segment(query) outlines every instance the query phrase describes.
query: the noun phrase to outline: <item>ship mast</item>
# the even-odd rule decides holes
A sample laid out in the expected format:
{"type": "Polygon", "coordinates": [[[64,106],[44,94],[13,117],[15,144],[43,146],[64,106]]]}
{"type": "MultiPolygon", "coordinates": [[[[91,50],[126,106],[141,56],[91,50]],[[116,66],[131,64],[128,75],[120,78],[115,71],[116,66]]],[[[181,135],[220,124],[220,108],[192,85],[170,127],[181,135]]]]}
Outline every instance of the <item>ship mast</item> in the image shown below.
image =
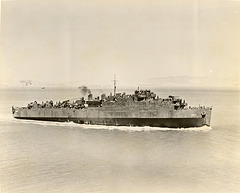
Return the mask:
{"type": "Polygon", "coordinates": [[[114,85],[114,97],[116,94],[116,83],[117,79],[116,81],[116,75],[114,73],[114,81],[113,79],[114,85]]]}

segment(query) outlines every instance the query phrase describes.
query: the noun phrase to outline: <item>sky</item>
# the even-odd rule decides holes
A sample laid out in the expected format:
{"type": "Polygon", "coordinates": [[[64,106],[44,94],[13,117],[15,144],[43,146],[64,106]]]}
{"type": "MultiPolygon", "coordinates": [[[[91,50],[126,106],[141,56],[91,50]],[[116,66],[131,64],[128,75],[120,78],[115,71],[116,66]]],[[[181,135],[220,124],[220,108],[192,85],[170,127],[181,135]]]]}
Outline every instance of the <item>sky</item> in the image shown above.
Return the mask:
{"type": "Polygon", "coordinates": [[[188,84],[186,78],[190,77],[189,86],[194,78],[199,80],[201,86],[208,86],[214,83],[220,86],[239,87],[240,41],[240,1],[190,0],[161,1],[145,0],[114,0],[110,1],[104,0],[88,1],[66,0],[31,0],[3,1],[1,3],[1,33],[0,84],[11,84],[20,80],[31,80],[35,82],[41,82],[55,84],[63,83],[70,84],[99,85],[112,85],[113,74],[116,74],[119,85],[124,86],[142,84],[151,84],[151,80],[155,80],[155,85],[165,81],[166,84],[185,79],[184,84],[188,84]],[[201,82],[204,77],[209,81],[201,82]]]}

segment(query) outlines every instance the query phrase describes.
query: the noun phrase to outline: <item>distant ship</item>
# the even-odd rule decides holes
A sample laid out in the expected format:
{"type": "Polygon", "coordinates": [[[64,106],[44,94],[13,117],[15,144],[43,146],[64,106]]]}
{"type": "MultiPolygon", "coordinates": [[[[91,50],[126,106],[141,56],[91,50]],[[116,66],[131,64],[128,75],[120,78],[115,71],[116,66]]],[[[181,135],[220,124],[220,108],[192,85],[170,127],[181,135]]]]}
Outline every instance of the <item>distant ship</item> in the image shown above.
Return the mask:
{"type": "Polygon", "coordinates": [[[60,101],[55,103],[51,100],[40,104],[35,101],[31,103],[26,107],[12,107],[13,118],[22,119],[63,122],[70,122],[70,121],[81,124],[105,125],[116,126],[141,126],[162,127],[179,128],[200,127],[205,125],[210,126],[212,108],[203,106],[195,107],[189,107],[186,101],[177,96],[170,96],[164,99],[159,97],[153,92],[150,90],[137,90],[132,94],[116,93],[116,80],[114,80],[114,93],[107,96],[103,94],[99,97],[93,98],[93,96],[90,92],[86,100],[82,97],[72,102],[70,100],[60,101]]]}

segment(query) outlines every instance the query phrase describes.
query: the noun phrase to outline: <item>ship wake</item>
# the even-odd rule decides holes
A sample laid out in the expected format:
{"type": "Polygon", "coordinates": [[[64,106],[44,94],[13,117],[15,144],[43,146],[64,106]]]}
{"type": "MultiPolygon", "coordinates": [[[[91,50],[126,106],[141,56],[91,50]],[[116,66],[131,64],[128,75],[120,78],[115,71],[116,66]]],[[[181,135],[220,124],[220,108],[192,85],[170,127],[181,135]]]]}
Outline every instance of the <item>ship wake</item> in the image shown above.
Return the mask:
{"type": "Polygon", "coordinates": [[[199,127],[181,128],[174,128],[164,127],[160,127],[140,126],[115,126],[97,125],[88,125],[84,124],[80,126],[84,129],[98,129],[117,130],[126,131],[135,132],[144,131],[148,132],[153,131],[204,131],[206,132],[211,130],[213,128],[206,126],[199,127]]]}

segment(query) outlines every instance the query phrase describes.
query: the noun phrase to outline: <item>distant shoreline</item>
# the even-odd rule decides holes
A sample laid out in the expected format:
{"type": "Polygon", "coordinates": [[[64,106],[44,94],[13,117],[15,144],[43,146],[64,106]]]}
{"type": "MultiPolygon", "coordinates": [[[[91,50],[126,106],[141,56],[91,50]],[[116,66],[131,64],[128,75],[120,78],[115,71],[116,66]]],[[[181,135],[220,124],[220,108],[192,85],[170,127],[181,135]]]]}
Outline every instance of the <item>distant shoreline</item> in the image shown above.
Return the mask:
{"type": "MultiPolygon", "coordinates": [[[[190,90],[209,91],[240,91],[240,88],[236,87],[164,87],[158,86],[160,87],[155,86],[151,86],[147,87],[148,86],[143,86],[138,89],[145,89],[158,90],[160,89],[165,90],[180,90],[178,91],[185,90],[190,90]]],[[[12,89],[19,90],[43,90],[41,91],[50,90],[76,90],[74,89],[78,90],[78,87],[74,86],[43,86],[46,88],[42,89],[42,87],[36,86],[0,86],[0,90],[14,90],[12,89]]],[[[113,88],[109,86],[97,87],[92,86],[88,86],[90,89],[95,90],[112,90],[113,88]]],[[[122,86],[120,86],[116,89],[120,91],[125,90],[135,90],[139,87],[122,86]]]]}

